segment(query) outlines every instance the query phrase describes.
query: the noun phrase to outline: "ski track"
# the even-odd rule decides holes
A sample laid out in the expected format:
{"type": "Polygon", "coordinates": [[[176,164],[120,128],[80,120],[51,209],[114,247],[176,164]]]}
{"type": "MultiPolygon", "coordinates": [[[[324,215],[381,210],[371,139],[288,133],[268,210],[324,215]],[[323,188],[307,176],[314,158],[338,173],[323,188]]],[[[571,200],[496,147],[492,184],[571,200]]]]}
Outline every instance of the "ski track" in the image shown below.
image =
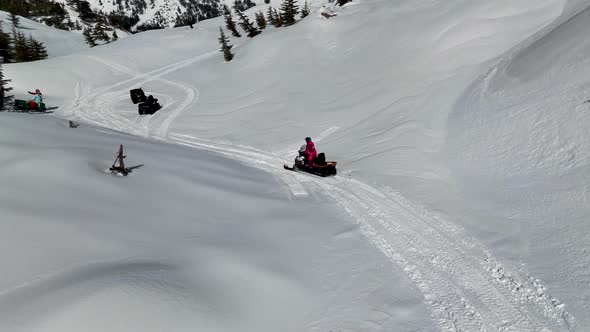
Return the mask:
{"type": "MultiPolygon", "coordinates": [[[[280,165],[288,161],[284,157],[292,149],[271,153],[249,147],[209,141],[185,134],[169,134],[169,128],[178,115],[198,100],[199,93],[196,87],[162,78],[166,74],[179,70],[212,54],[208,53],[197,57],[160,68],[145,74],[136,73],[128,68],[102,59],[92,58],[113,69],[132,76],[132,78],[95,91],[84,97],[79,97],[81,88],[77,86],[77,97],[71,108],[82,120],[105,127],[145,137],[151,137],[195,148],[216,152],[270,173],[280,180],[295,198],[309,195],[302,183],[312,184],[333,200],[356,221],[361,232],[398,268],[403,270],[422,294],[437,327],[442,331],[514,331],[523,332],[576,331],[575,320],[558,300],[549,296],[540,281],[529,276],[524,271],[510,272],[480,244],[469,236],[458,226],[403,198],[401,194],[389,188],[378,189],[353,179],[341,177],[319,178],[311,175],[283,170],[280,165]],[[167,112],[157,126],[151,126],[157,117],[129,120],[114,111],[112,104],[119,98],[127,98],[127,91],[119,92],[111,91],[134,87],[153,80],[158,80],[182,90],[187,96],[183,102],[171,112],[167,112]],[[91,111],[103,108],[103,112],[91,111]]],[[[337,131],[339,127],[331,127],[319,136],[320,140],[337,131]]]]}

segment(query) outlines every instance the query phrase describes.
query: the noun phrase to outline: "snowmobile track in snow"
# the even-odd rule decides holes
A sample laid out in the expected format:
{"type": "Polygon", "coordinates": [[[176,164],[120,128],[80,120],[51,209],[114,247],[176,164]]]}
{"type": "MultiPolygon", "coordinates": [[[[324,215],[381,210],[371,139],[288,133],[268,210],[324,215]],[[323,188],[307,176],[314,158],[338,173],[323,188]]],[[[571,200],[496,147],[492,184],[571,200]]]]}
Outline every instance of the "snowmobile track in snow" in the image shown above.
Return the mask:
{"type": "MultiPolygon", "coordinates": [[[[83,120],[113,129],[219,153],[270,173],[284,183],[294,197],[309,196],[302,183],[312,184],[333,200],[354,219],[362,233],[398,268],[404,271],[422,294],[437,327],[442,331],[516,331],[521,332],[576,331],[574,319],[567,312],[559,301],[549,296],[539,281],[528,276],[525,272],[509,271],[480,244],[471,238],[458,226],[430,213],[425,209],[404,199],[400,194],[388,188],[377,189],[356,180],[339,176],[332,178],[318,178],[305,174],[285,171],[282,166],[287,160],[282,156],[285,152],[270,153],[249,147],[213,142],[182,134],[169,134],[170,125],[178,115],[198,98],[198,89],[183,83],[170,81],[161,77],[211,55],[206,54],[160,68],[145,74],[137,74],[127,68],[101,60],[107,66],[133,76],[128,80],[96,91],[84,98],[78,98],[77,105],[83,104],[89,110],[102,106],[110,110],[103,113],[84,111],[80,116],[83,120]],[[113,89],[129,88],[154,80],[159,80],[183,90],[187,97],[182,104],[165,117],[155,129],[150,124],[160,118],[154,117],[139,121],[131,121],[109,109],[107,104],[124,95],[119,92],[107,93],[113,89]]],[[[328,134],[336,130],[328,129],[328,134]]]]}
{"type": "Polygon", "coordinates": [[[379,190],[356,180],[341,177],[329,178],[318,178],[308,175],[284,171],[280,166],[285,160],[277,155],[250,148],[210,142],[186,135],[172,134],[170,138],[172,142],[196,148],[217,152],[273,174],[289,186],[294,181],[311,183],[339,204],[357,223],[362,233],[398,267],[404,271],[422,293],[436,323],[442,331],[575,331],[573,318],[565,311],[559,301],[546,294],[542,285],[536,280],[523,274],[509,272],[486,250],[457,226],[441,218],[429,214],[427,210],[409,202],[399,194],[388,188],[379,190]]]}
{"type": "MultiPolygon", "coordinates": [[[[151,137],[166,140],[170,126],[178,116],[199,99],[199,91],[193,86],[180,82],[172,81],[162,77],[211,56],[217,52],[209,52],[187,60],[182,61],[156,69],[147,73],[138,73],[131,69],[124,66],[102,58],[90,56],[92,60],[103,64],[115,71],[131,76],[131,78],[110,86],[98,89],[81,96],[80,91],[75,92],[77,97],[74,103],[68,109],[80,120],[86,121],[101,126],[106,126],[112,129],[124,131],[143,137],[151,137]],[[128,99],[128,90],[156,80],[175,87],[182,91],[185,98],[180,105],[166,104],[164,109],[151,116],[142,116],[136,115],[130,119],[125,117],[116,108],[114,102],[128,99]]],[[[169,100],[173,100],[172,96],[166,96],[169,100]]],[[[75,89],[80,90],[79,86],[75,89]]]]}

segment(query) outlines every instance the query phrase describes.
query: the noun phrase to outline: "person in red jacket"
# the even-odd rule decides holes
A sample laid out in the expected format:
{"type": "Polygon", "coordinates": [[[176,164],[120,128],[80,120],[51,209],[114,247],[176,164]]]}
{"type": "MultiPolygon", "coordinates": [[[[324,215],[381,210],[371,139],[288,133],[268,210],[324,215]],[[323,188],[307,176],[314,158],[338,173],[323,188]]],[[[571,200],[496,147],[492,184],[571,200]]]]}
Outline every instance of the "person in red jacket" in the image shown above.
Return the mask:
{"type": "Polygon", "coordinates": [[[315,148],[315,146],[310,137],[306,137],[305,139],[306,143],[305,155],[307,160],[307,163],[308,167],[312,168],[313,166],[313,162],[317,157],[317,152],[315,148]]]}

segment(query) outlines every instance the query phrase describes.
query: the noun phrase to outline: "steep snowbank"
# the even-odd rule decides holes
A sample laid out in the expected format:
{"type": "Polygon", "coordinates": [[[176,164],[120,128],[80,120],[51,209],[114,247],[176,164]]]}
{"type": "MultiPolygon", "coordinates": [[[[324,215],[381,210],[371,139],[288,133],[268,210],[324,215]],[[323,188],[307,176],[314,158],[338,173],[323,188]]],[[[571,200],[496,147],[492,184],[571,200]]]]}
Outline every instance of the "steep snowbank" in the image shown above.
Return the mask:
{"type": "Polygon", "coordinates": [[[588,195],[590,162],[588,133],[590,104],[586,102],[590,97],[589,63],[590,47],[585,34],[589,26],[590,11],[586,9],[568,19],[528,46],[508,54],[480,81],[467,91],[465,100],[460,103],[450,122],[449,155],[454,172],[461,175],[456,178],[472,214],[479,217],[467,222],[471,228],[488,234],[486,242],[504,252],[515,261],[525,263],[534,275],[540,275],[553,292],[575,309],[581,327],[590,326],[590,318],[585,313],[590,312],[590,293],[583,290],[589,279],[590,226],[586,221],[589,214],[588,195]]]}

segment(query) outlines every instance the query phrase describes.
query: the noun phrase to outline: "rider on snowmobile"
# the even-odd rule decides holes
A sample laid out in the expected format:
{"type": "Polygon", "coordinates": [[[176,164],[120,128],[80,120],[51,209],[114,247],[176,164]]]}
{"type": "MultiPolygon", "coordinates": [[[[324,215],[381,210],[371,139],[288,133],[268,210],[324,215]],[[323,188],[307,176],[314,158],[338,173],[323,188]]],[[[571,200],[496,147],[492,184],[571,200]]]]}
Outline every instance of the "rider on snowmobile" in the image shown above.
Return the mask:
{"type": "Polygon", "coordinates": [[[311,168],[313,167],[313,162],[317,157],[317,152],[315,148],[315,146],[310,137],[306,137],[305,139],[306,143],[306,147],[304,153],[305,156],[307,161],[307,166],[311,168]]]}
{"type": "Polygon", "coordinates": [[[29,104],[32,109],[35,109],[41,107],[42,99],[42,94],[40,90],[36,88],[35,92],[32,92],[28,91],[29,94],[34,95],[33,100],[28,102],[30,103],[29,104]]]}

